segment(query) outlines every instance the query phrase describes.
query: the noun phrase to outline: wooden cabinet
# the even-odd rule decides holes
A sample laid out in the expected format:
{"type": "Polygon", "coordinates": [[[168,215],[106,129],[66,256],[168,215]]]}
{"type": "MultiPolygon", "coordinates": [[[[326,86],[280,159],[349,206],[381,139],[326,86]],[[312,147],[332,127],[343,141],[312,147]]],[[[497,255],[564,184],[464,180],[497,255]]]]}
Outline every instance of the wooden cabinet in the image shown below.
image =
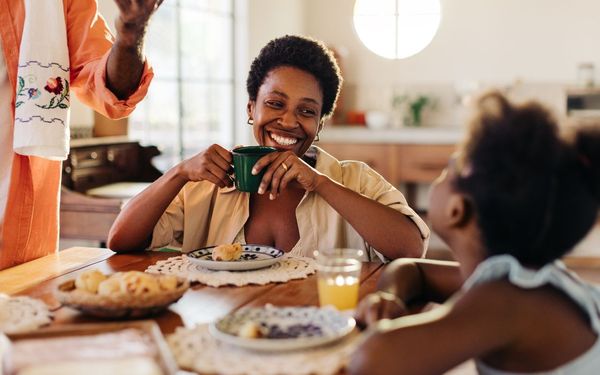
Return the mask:
{"type": "Polygon", "coordinates": [[[317,145],[335,157],[339,160],[356,160],[364,162],[383,176],[390,182],[394,172],[395,149],[389,145],[383,144],[369,144],[347,143],[327,143],[319,142],[317,145]]]}
{"type": "Polygon", "coordinates": [[[432,183],[446,166],[451,155],[455,149],[455,145],[400,144],[345,143],[330,143],[320,142],[319,146],[340,160],[358,160],[366,163],[395,185],[406,183],[432,183]]]}
{"type": "Polygon", "coordinates": [[[455,149],[455,145],[412,145],[394,145],[395,157],[395,161],[394,172],[392,181],[396,184],[403,183],[430,183],[434,181],[446,167],[450,157],[455,149]]]}
{"type": "Polygon", "coordinates": [[[413,144],[391,143],[353,143],[319,142],[319,146],[340,160],[357,160],[365,162],[395,186],[405,185],[403,192],[411,206],[417,207],[417,184],[428,184],[434,181],[446,166],[456,146],[452,144],[413,144]]]}
{"type": "Polygon", "coordinates": [[[60,238],[94,240],[102,242],[106,241],[109,229],[119,213],[124,203],[124,199],[108,199],[89,196],[84,193],[90,189],[118,182],[151,182],[161,176],[161,172],[151,164],[151,159],[161,153],[154,146],[144,147],[137,142],[126,140],[117,140],[110,137],[73,142],[68,158],[63,164],[60,215],[60,238]]]}

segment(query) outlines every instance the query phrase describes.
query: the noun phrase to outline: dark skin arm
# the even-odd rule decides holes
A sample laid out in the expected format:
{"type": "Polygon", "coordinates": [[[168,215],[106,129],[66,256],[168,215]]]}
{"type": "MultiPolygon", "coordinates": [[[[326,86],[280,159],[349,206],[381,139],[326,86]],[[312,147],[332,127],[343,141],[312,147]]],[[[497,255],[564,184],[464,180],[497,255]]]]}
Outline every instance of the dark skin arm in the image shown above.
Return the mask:
{"type": "Polygon", "coordinates": [[[378,292],[367,296],[358,307],[356,317],[361,325],[370,325],[381,319],[396,318],[408,314],[413,304],[427,302],[444,303],[461,288],[463,281],[457,262],[440,261],[423,259],[398,259],[387,265],[378,282],[378,292]]]}
{"type": "Polygon", "coordinates": [[[126,99],[135,92],[139,84],[143,71],[145,58],[143,52],[144,38],[150,17],[164,0],[114,0],[121,12],[116,22],[116,38],[107,61],[106,80],[107,88],[120,100],[126,99]]]}
{"type": "Polygon", "coordinates": [[[231,152],[216,144],[194,156],[182,162],[168,171],[142,192],[130,200],[126,206],[122,209],[110,230],[107,243],[108,247],[116,252],[138,251],[148,247],[151,242],[153,229],[169,205],[188,181],[208,181],[222,188],[233,185],[228,175],[231,167],[232,157],[231,152]]]}
{"type": "Polygon", "coordinates": [[[510,307],[484,287],[464,295],[455,303],[448,303],[441,307],[426,313],[408,316],[392,320],[383,320],[368,331],[366,338],[352,355],[348,373],[352,375],[367,374],[371,375],[394,374],[441,374],[450,369],[471,358],[480,357],[504,347],[513,341],[518,335],[518,329],[515,325],[515,317],[510,311],[510,307]]]}

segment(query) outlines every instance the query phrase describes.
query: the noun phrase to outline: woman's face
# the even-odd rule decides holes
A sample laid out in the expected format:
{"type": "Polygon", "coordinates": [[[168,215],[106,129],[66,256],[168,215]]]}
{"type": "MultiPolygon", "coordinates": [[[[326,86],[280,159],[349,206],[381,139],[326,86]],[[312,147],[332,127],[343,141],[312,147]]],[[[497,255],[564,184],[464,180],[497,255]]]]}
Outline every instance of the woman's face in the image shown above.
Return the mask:
{"type": "Polygon", "coordinates": [[[256,101],[248,101],[248,115],[254,121],[253,130],[255,138],[260,145],[274,147],[280,150],[292,150],[297,156],[302,156],[310,146],[319,130],[323,95],[318,81],[312,74],[293,67],[282,66],[271,70],[258,90],[256,101]]]}

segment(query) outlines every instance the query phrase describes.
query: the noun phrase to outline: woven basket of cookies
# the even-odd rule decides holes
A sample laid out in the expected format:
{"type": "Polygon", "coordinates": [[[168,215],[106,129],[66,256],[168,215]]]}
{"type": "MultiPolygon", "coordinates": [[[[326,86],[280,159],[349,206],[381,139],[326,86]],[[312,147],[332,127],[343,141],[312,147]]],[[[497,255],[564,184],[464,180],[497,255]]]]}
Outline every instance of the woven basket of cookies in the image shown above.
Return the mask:
{"type": "Polygon", "coordinates": [[[155,275],[137,271],[119,272],[108,276],[97,270],[90,270],[80,274],[76,279],[69,280],[59,285],[55,292],[56,298],[63,304],[76,309],[88,315],[105,318],[140,318],[161,312],[181,297],[189,287],[189,282],[184,279],[167,275],[155,275]]]}

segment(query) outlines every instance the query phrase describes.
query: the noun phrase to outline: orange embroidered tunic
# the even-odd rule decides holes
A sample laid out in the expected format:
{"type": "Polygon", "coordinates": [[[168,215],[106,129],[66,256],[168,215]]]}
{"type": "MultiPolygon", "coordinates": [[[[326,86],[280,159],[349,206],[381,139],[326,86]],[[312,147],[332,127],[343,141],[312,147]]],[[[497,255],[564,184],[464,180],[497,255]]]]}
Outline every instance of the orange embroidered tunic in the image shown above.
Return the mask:
{"type": "MultiPolygon", "coordinates": [[[[11,179],[0,242],[0,269],[10,267],[57,251],[59,227],[59,204],[61,177],[61,162],[34,157],[23,156],[13,153],[11,179]]],[[[114,39],[102,17],[97,14],[97,0],[63,0],[67,29],[71,71],[71,89],[80,100],[92,108],[110,118],[118,118],[127,116],[132,112],[136,105],[145,95],[153,75],[151,68],[146,62],[138,90],[126,100],[118,100],[106,87],[105,80],[108,55],[114,39]]],[[[24,0],[0,0],[0,36],[6,63],[6,67],[13,94],[11,98],[11,122],[0,126],[13,126],[17,68],[25,14],[24,0]]]]}

